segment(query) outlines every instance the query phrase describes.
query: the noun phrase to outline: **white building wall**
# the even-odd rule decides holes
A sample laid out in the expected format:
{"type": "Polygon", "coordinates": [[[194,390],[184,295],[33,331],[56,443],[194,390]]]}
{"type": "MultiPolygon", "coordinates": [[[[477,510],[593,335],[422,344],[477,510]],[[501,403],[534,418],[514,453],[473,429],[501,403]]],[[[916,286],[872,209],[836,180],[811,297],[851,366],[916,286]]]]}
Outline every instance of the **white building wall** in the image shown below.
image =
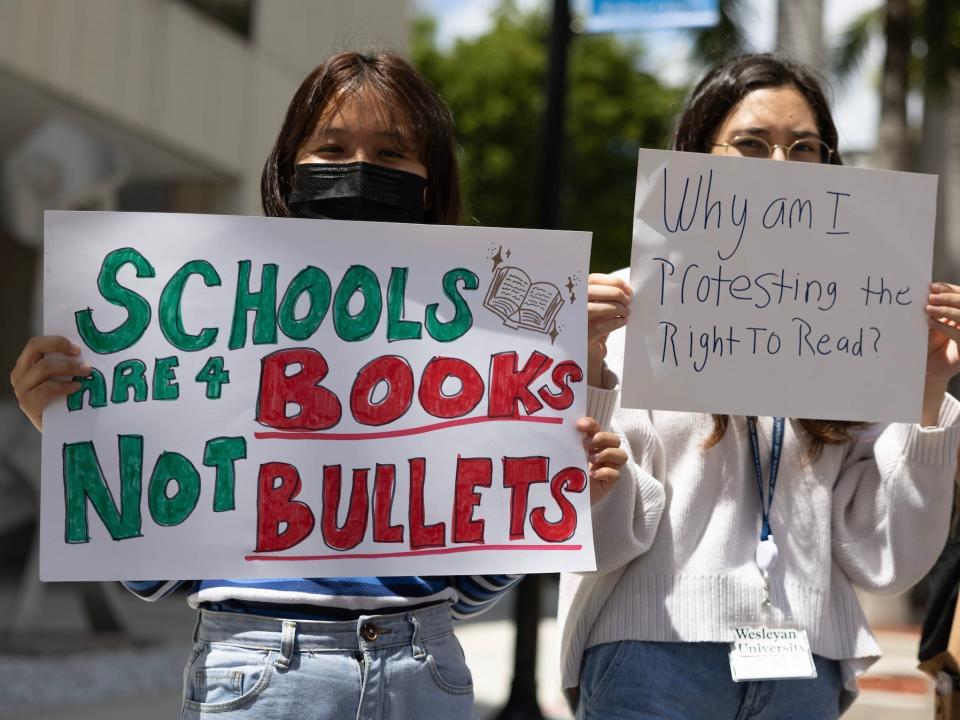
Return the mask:
{"type": "Polygon", "coordinates": [[[3,0],[0,4],[0,70],[62,99],[64,103],[95,115],[196,164],[225,182],[225,192],[209,211],[259,214],[259,174],[295,87],[316,63],[335,49],[385,47],[401,51],[406,49],[410,3],[405,0],[262,0],[254,5],[252,37],[247,41],[176,0],[3,0]]]}
{"type": "Polygon", "coordinates": [[[402,0],[336,0],[318,3],[314,0],[268,0],[258,4],[254,22],[254,32],[261,49],[300,69],[311,69],[326,55],[336,50],[378,48],[403,52],[406,48],[412,9],[411,3],[402,0]]]}

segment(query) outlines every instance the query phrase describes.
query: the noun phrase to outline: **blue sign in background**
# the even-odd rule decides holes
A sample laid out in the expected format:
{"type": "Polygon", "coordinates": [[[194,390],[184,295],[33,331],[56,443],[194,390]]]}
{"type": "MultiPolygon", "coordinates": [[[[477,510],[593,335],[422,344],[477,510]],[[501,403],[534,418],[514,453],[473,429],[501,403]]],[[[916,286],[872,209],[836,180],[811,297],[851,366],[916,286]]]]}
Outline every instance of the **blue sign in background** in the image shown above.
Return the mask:
{"type": "Polygon", "coordinates": [[[709,26],[717,24],[719,20],[719,0],[590,0],[587,4],[587,14],[585,28],[588,32],[629,32],[642,30],[709,26]]]}

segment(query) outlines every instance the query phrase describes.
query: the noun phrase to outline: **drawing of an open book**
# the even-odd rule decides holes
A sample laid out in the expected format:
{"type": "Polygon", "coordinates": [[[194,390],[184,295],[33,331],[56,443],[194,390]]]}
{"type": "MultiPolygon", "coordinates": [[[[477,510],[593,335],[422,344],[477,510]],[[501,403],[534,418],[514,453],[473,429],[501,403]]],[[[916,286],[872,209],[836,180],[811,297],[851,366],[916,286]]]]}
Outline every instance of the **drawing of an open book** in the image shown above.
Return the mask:
{"type": "Polygon", "coordinates": [[[532,282],[528,274],[518,267],[502,266],[496,270],[483,303],[485,307],[503,319],[504,324],[511,328],[522,328],[549,334],[557,314],[564,303],[559,290],[555,285],[545,282],[532,282]]]}

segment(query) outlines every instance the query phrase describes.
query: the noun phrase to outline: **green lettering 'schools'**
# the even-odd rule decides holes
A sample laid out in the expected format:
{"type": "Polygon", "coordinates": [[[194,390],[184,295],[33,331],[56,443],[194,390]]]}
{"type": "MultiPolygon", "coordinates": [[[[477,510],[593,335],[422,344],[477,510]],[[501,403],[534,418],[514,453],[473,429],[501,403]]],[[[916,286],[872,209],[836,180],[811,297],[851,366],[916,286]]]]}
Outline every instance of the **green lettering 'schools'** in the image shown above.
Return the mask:
{"type": "Polygon", "coordinates": [[[222,281],[213,266],[207,260],[192,260],[184,265],[173,275],[164,288],[160,296],[159,318],[160,328],[165,338],[176,348],[188,352],[202,350],[212,345],[218,334],[218,330],[214,328],[204,328],[195,335],[190,335],[184,328],[182,314],[182,297],[186,282],[192,274],[200,275],[207,287],[220,286],[222,281]]]}
{"type": "Polygon", "coordinates": [[[462,268],[456,268],[444,274],[442,282],[444,293],[450,301],[454,304],[455,312],[454,318],[446,323],[440,322],[437,317],[437,303],[431,304],[426,307],[426,326],[429,333],[435,340],[442,342],[450,342],[460,338],[472,327],[473,320],[471,311],[467,303],[459,293],[457,286],[462,281],[465,290],[476,290],[479,285],[478,277],[472,271],[462,268]]]}
{"type": "Polygon", "coordinates": [[[274,264],[265,264],[261,271],[260,290],[256,292],[249,289],[250,281],[251,263],[248,259],[238,262],[238,276],[232,328],[228,346],[231,350],[242,348],[245,344],[247,333],[247,311],[255,311],[253,338],[253,344],[259,345],[276,343],[277,339],[276,299],[278,266],[274,264]]]}
{"type": "Polygon", "coordinates": [[[148,301],[137,293],[120,285],[117,279],[117,274],[122,267],[129,264],[134,266],[138,278],[151,278],[156,276],[154,268],[138,251],[132,248],[124,248],[110,252],[105,258],[98,276],[98,288],[102,297],[112,304],[123,307],[128,311],[127,319],[112,331],[102,331],[95,326],[92,317],[92,310],[88,308],[75,313],[75,320],[78,331],[85,344],[97,354],[106,354],[121,351],[131,346],[145,333],[151,318],[151,309],[148,301]]]}
{"type": "Polygon", "coordinates": [[[331,285],[328,275],[321,269],[309,265],[294,277],[283,296],[278,313],[278,324],[286,337],[299,341],[308,339],[320,326],[330,306],[331,294],[331,285]],[[296,318],[295,309],[300,297],[306,294],[309,300],[309,306],[303,318],[296,318]]]}
{"type": "MultiPolygon", "coordinates": [[[[243,348],[247,342],[249,313],[253,313],[252,345],[277,344],[278,330],[291,340],[306,341],[318,330],[332,307],[334,331],[341,340],[352,343],[370,338],[380,323],[384,302],[381,283],[375,271],[364,265],[350,265],[334,292],[327,272],[308,265],[295,274],[278,305],[278,264],[266,263],[260,270],[259,289],[251,289],[252,261],[240,260],[237,269],[237,282],[228,345],[230,351],[243,348]],[[362,297],[363,305],[355,315],[350,312],[350,303],[358,293],[362,297]],[[300,318],[296,311],[299,303],[307,306],[300,318]]],[[[89,308],[74,313],[78,331],[85,344],[97,354],[110,354],[130,348],[145,334],[153,313],[148,299],[119,283],[118,274],[125,266],[132,265],[138,278],[155,278],[156,270],[142,254],[130,247],[108,252],[98,274],[98,288],[103,299],[126,310],[127,318],[111,331],[98,328],[93,319],[93,310],[89,308]]],[[[445,323],[438,319],[438,303],[427,304],[423,322],[403,317],[409,267],[392,267],[386,291],[387,319],[386,337],[389,342],[421,339],[424,327],[436,341],[449,342],[461,338],[473,325],[471,310],[459,290],[475,291],[480,283],[475,273],[462,267],[449,270],[442,277],[443,294],[455,308],[453,318],[445,323]]],[[[207,288],[223,285],[220,276],[210,262],[200,259],[188,261],[173,274],[162,289],[159,300],[158,325],[164,337],[177,350],[193,352],[212,347],[220,331],[206,326],[194,335],[185,329],[182,304],[185,288],[191,276],[198,275],[207,288]]],[[[111,402],[128,402],[132,388],[134,402],[145,401],[147,385],[142,362],[131,360],[116,367],[111,402]]],[[[170,358],[164,358],[164,366],[155,368],[154,383],[162,386],[153,399],[170,400],[179,396],[172,369],[178,364],[170,358]]],[[[89,377],[82,389],[90,394],[90,407],[99,406],[102,377],[89,377]]],[[[220,386],[208,386],[208,397],[217,397],[220,386]]],[[[78,409],[82,403],[79,398],[71,402],[70,409],[78,409]]]]}

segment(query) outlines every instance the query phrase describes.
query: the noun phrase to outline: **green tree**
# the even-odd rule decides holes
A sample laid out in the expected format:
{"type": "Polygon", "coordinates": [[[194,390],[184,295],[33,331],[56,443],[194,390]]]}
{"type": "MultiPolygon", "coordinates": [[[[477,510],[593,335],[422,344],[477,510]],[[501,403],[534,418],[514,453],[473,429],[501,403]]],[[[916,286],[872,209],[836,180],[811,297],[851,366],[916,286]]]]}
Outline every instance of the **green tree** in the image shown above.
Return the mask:
{"type": "MultiPolygon", "coordinates": [[[[907,100],[911,92],[922,93],[924,100],[924,124],[928,126],[932,115],[942,111],[951,99],[950,78],[960,72],[960,3],[955,0],[886,0],[882,5],[863,13],[846,28],[838,45],[833,52],[832,70],[844,82],[860,64],[872,39],[881,36],[885,45],[883,67],[879,79],[881,104],[875,162],[881,167],[941,172],[943,139],[937,140],[935,154],[931,158],[922,152],[919,157],[913,152],[915,140],[908,125],[907,100]]],[[[930,128],[925,126],[920,142],[927,142],[930,128]]]]}
{"type": "MultiPolygon", "coordinates": [[[[462,154],[461,161],[469,222],[491,226],[532,227],[536,225],[538,182],[547,64],[548,18],[541,12],[521,12],[508,0],[496,10],[492,30],[476,38],[458,41],[450,50],[442,51],[435,45],[433,20],[421,17],[415,24],[412,57],[422,72],[434,83],[454,113],[462,154]]],[[[568,88],[560,228],[592,230],[594,234],[592,268],[607,271],[626,265],[629,259],[638,148],[666,148],[674,116],[682,100],[682,91],[661,86],[654,77],[638,70],[643,51],[639,44],[625,44],[609,36],[579,35],[572,39],[568,70],[568,88]]]]}

